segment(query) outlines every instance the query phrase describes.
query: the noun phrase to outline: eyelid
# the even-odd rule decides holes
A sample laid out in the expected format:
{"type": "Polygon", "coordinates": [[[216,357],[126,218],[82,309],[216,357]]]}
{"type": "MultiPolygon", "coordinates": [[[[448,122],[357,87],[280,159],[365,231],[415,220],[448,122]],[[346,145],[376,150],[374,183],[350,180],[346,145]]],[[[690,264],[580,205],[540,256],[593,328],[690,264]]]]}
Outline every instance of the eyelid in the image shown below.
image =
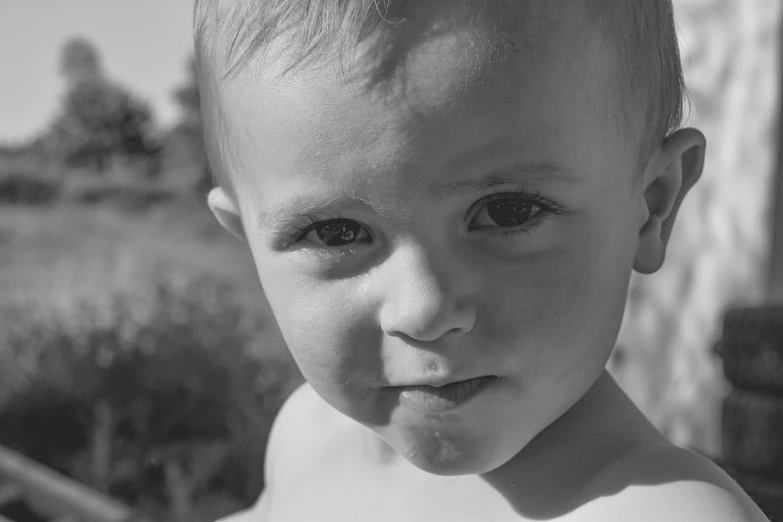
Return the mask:
{"type": "MultiPolygon", "coordinates": [[[[321,219],[311,215],[306,216],[310,223],[302,227],[297,227],[297,231],[292,241],[291,248],[301,243],[317,226],[331,221],[342,220],[354,221],[360,226],[371,239],[373,237],[368,228],[362,223],[356,220],[343,217],[338,214],[333,217],[328,217],[321,219]]],[[[349,250],[358,242],[355,242],[344,245],[329,247],[321,245],[313,245],[314,248],[334,252],[342,251],[347,249],[349,250]]]]}
{"type": "MultiPolygon", "coordinates": [[[[560,205],[541,195],[543,191],[539,190],[533,191],[521,186],[521,188],[498,188],[489,194],[482,197],[472,204],[467,213],[469,215],[473,214],[471,221],[478,215],[477,207],[482,207],[491,201],[501,199],[518,199],[525,200],[540,207],[549,214],[562,214],[566,209],[560,205]]],[[[301,244],[308,234],[313,231],[316,225],[335,220],[345,219],[357,222],[365,231],[372,241],[373,235],[364,224],[356,220],[342,216],[339,212],[328,216],[320,217],[310,214],[303,216],[307,221],[305,225],[293,225],[286,233],[285,237],[281,236],[278,242],[280,250],[291,251],[301,244]]],[[[355,243],[341,246],[329,247],[318,245],[312,245],[313,249],[330,251],[337,255],[341,252],[351,249],[355,243]]]]}
{"type": "Polygon", "coordinates": [[[566,208],[541,195],[541,191],[532,192],[524,188],[515,190],[499,190],[483,197],[473,205],[468,213],[469,218],[468,231],[493,231],[492,234],[506,236],[510,234],[516,235],[523,232],[528,233],[534,228],[541,225],[553,216],[565,214],[566,208]],[[529,204],[539,207],[540,211],[523,223],[514,227],[488,226],[478,226],[474,224],[481,213],[489,202],[504,199],[517,199],[522,200],[529,204]]]}
{"type": "Polygon", "coordinates": [[[519,188],[517,189],[499,189],[481,198],[472,205],[468,212],[470,214],[480,205],[492,201],[500,199],[519,199],[528,201],[539,206],[546,211],[556,214],[564,212],[565,208],[551,200],[541,195],[544,191],[531,191],[525,188],[519,188]]]}

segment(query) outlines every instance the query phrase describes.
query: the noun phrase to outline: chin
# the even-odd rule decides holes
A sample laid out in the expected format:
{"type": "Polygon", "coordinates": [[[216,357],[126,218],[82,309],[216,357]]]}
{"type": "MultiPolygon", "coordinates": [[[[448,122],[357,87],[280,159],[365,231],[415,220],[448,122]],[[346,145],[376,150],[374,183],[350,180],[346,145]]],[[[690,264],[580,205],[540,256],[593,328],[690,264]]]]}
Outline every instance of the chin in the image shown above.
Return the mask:
{"type": "Polygon", "coordinates": [[[391,445],[408,462],[421,470],[434,475],[445,476],[472,475],[488,473],[503,464],[507,459],[486,452],[486,447],[477,440],[467,440],[463,437],[453,436],[442,436],[437,430],[427,434],[418,433],[414,436],[409,436],[399,441],[394,441],[391,445]]]}
{"type": "Polygon", "coordinates": [[[478,463],[468,461],[465,459],[459,459],[446,461],[438,460],[433,460],[425,458],[407,459],[410,463],[425,472],[433,475],[447,477],[453,476],[474,475],[478,475],[486,473],[492,470],[484,466],[475,465],[478,463]]]}

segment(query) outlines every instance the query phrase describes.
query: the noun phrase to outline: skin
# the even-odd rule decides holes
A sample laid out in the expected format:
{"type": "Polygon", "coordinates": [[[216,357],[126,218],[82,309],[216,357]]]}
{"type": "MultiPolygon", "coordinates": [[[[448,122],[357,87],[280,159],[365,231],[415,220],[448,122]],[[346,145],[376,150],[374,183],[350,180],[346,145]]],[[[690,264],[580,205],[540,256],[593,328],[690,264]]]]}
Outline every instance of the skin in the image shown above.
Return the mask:
{"type": "MultiPolygon", "coordinates": [[[[437,2],[421,2],[409,14],[418,30],[399,35],[406,60],[377,88],[340,78],[329,62],[278,77],[285,63],[251,67],[220,86],[205,103],[223,115],[212,123],[226,148],[221,166],[240,182],[236,201],[216,187],[207,200],[222,226],[248,242],[266,295],[289,348],[314,394],[296,422],[312,417],[316,401],[345,415],[344,422],[324,422],[322,439],[349,441],[343,451],[319,449],[341,456],[339,462],[310,463],[314,476],[318,468],[331,470],[328,481],[341,484],[337,469],[359,458],[362,477],[371,483],[378,469],[399,479],[398,486],[418,477],[437,491],[436,478],[459,477],[466,491],[489,487],[527,517],[553,519],[606,492],[600,487],[588,494],[582,487],[623,455],[665,443],[604,371],[621,323],[631,270],[649,274],[659,269],[679,205],[702,171],[705,137],[694,129],[682,129],[657,145],[644,171],[636,173],[639,130],[617,126],[607,96],[614,82],[613,54],[574,6],[545,32],[529,30],[542,20],[507,28],[509,59],[493,63],[485,45],[488,27],[471,21],[462,7],[445,10],[437,2]],[[445,412],[422,412],[403,404],[388,387],[428,382],[436,376],[457,380],[488,375],[498,376],[496,384],[460,408],[445,412]],[[447,198],[435,194],[444,185],[475,181],[512,164],[548,165],[505,184],[447,198]],[[528,196],[511,200],[524,224],[514,227],[498,224],[486,198],[497,192],[524,190],[545,199],[532,206],[528,196]],[[303,198],[340,199],[333,210],[290,221],[286,216],[303,198]],[[355,239],[344,246],[328,246],[323,242],[324,222],[338,218],[355,239]],[[322,224],[305,234],[296,231],[314,221],[322,224]]],[[[302,447],[322,444],[304,441],[303,428],[289,434],[302,447]]],[[[359,52],[359,65],[374,60],[359,52]]]]}
{"type": "MultiPolygon", "coordinates": [[[[248,240],[264,290],[289,348],[308,382],[331,406],[372,429],[415,465],[437,474],[486,473],[505,462],[582,397],[602,373],[620,326],[632,266],[656,270],[665,245],[660,224],[671,216],[683,184],[682,154],[700,155],[704,140],[695,130],[683,134],[657,155],[644,196],[633,190],[635,150],[623,145],[621,129],[605,125],[605,93],[613,76],[590,74],[593,67],[610,70],[611,55],[598,37],[577,29],[578,19],[563,22],[558,32],[533,39],[547,59],[519,55],[490,75],[470,79],[475,88],[462,89],[466,72],[460,61],[462,47],[474,34],[461,26],[414,49],[392,95],[340,82],[329,67],[304,71],[278,79],[273,68],[241,74],[223,86],[220,99],[233,174],[243,185],[236,205],[215,188],[208,201],[222,223],[248,240]],[[524,233],[505,238],[484,211],[480,217],[484,229],[468,230],[476,211],[497,188],[442,201],[431,193],[436,184],[477,180],[514,162],[553,164],[573,172],[573,183],[557,183],[548,175],[499,188],[539,193],[561,209],[558,216],[542,210],[543,224],[524,233]],[[373,238],[363,236],[348,247],[329,248],[312,232],[292,250],[285,248],[310,221],[301,219],[272,226],[258,226],[261,212],[283,219],[280,207],[301,196],[344,196],[356,190],[369,205],[342,206],[339,216],[360,223],[373,238]],[[387,400],[380,387],[423,382],[433,373],[446,373],[457,378],[498,375],[503,384],[474,402],[476,407],[444,415],[424,416],[387,400]]],[[[320,221],[337,217],[336,212],[312,216],[320,221]]],[[[696,177],[701,161],[695,160],[688,175],[696,177]]]]}

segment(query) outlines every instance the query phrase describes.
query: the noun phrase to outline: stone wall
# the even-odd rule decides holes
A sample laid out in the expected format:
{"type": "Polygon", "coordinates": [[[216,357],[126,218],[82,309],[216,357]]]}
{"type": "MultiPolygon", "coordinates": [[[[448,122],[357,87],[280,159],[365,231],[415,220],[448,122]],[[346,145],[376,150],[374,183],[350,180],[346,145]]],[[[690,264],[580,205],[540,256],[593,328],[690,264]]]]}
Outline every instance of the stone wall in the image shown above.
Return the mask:
{"type": "Polygon", "coordinates": [[[693,104],[687,124],[701,129],[707,137],[708,147],[704,176],[685,201],[676,221],[664,268],[650,277],[634,274],[624,322],[618,341],[619,356],[609,366],[623,387],[657,427],[678,444],[715,455],[720,454],[720,403],[729,386],[723,381],[720,361],[711,350],[720,333],[723,311],[734,304],[759,304],[763,299],[770,234],[772,177],[775,166],[775,145],[778,97],[778,35],[780,27],[781,0],[674,0],[686,77],[693,104]]]}

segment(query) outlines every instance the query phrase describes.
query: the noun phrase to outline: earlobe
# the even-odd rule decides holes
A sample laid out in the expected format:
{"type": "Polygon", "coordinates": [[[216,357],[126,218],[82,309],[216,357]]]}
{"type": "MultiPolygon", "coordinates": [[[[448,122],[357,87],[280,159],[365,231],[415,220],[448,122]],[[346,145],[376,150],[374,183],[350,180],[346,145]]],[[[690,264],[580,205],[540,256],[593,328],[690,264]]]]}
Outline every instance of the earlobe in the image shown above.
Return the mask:
{"type": "Polygon", "coordinates": [[[665,252],[678,211],[685,196],[698,180],[702,173],[706,143],[704,135],[696,129],[689,128],[678,131],[669,136],[662,144],[645,175],[644,200],[646,219],[639,232],[639,240],[633,268],[642,274],[650,274],[659,270],[665,260],[665,252]]]}
{"type": "Polygon", "coordinates": [[[663,263],[665,258],[665,245],[661,241],[661,221],[659,217],[655,215],[651,215],[646,221],[640,230],[639,239],[633,268],[638,272],[642,274],[651,274],[659,270],[663,263]]]}
{"type": "Polygon", "coordinates": [[[222,188],[216,187],[209,192],[207,199],[207,203],[210,209],[222,227],[236,237],[244,241],[246,238],[239,210],[235,204],[222,188]]]}

